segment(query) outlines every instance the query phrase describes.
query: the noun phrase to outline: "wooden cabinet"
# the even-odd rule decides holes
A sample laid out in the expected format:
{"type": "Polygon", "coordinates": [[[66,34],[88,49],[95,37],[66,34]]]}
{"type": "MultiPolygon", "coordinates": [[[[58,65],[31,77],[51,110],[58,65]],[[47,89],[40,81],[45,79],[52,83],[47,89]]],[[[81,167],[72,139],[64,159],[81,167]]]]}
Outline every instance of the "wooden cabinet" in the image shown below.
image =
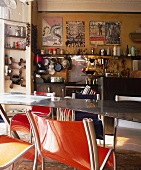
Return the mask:
{"type": "Polygon", "coordinates": [[[55,96],[60,97],[64,97],[65,93],[65,84],[63,83],[38,83],[40,84],[36,84],[35,90],[37,91],[44,92],[55,92],[55,96]]]}
{"type": "Polygon", "coordinates": [[[104,100],[115,100],[115,95],[136,96],[140,96],[141,94],[141,90],[140,86],[141,82],[141,78],[122,78],[106,77],[108,78],[104,77],[102,77],[98,79],[98,88],[101,95],[101,99],[104,100]]]}
{"type": "MultiPolygon", "coordinates": [[[[141,94],[141,87],[140,89],[141,79],[139,78],[121,78],[107,77],[102,77],[98,79],[98,87],[100,95],[102,100],[115,100],[115,95],[130,96],[140,96],[141,94]]],[[[114,133],[114,118],[106,117],[105,115],[105,132],[106,134],[110,134],[114,133]]]]}

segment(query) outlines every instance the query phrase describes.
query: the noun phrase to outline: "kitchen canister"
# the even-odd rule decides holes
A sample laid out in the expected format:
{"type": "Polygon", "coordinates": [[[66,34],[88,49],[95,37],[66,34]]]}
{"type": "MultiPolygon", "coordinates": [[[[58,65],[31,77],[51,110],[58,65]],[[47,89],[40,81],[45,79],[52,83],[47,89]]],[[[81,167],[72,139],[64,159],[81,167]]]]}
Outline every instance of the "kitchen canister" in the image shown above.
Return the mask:
{"type": "Polygon", "coordinates": [[[55,48],[52,49],[54,55],[57,54],[57,49],[55,48]]]}
{"type": "Polygon", "coordinates": [[[24,36],[24,27],[21,27],[20,33],[21,35],[20,34],[21,37],[24,36]]]}
{"type": "Polygon", "coordinates": [[[117,54],[117,49],[115,45],[114,44],[113,51],[113,56],[116,56],[117,54]]]}
{"type": "Polygon", "coordinates": [[[110,54],[110,50],[108,46],[107,50],[108,51],[106,52],[108,57],[110,54]]]}
{"type": "Polygon", "coordinates": [[[117,47],[117,56],[120,56],[120,47],[117,47]]]}
{"type": "Polygon", "coordinates": [[[131,48],[131,56],[135,56],[135,47],[133,45],[131,48]]]}
{"type": "Polygon", "coordinates": [[[60,54],[64,54],[64,49],[60,49],[60,54]]]}

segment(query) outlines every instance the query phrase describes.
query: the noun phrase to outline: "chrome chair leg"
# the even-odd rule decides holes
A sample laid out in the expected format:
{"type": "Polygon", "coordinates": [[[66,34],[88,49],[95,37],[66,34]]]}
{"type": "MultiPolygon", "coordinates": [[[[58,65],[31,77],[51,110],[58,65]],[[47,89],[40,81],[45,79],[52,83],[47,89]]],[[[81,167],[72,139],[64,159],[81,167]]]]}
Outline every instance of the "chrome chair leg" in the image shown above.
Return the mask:
{"type": "Polygon", "coordinates": [[[45,158],[42,158],[42,170],[45,170],[45,158]]]}
{"type": "Polygon", "coordinates": [[[35,156],[33,164],[33,170],[37,170],[38,157],[38,152],[35,146],[35,156]]]}

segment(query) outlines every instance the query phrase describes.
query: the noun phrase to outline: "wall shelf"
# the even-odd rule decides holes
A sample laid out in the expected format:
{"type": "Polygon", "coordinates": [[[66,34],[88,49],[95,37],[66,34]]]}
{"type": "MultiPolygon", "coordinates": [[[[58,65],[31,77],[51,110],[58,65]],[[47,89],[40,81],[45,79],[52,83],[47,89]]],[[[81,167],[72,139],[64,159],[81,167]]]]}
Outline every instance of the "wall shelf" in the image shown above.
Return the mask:
{"type": "Polygon", "coordinates": [[[5,47],[5,49],[10,50],[18,50],[25,51],[26,49],[13,48],[9,48],[5,47]]]}
{"type": "Polygon", "coordinates": [[[25,36],[18,36],[5,34],[5,37],[9,37],[16,38],[21,38],[25,39],[27,37],[25,36]]]}

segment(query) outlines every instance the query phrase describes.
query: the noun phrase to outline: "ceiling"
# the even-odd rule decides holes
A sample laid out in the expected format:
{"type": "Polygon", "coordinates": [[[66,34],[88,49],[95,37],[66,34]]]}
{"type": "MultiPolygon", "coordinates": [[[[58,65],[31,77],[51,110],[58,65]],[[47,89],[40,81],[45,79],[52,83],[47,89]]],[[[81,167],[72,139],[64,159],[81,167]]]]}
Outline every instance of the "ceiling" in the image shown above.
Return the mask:
{"type": "Polygon", "coordinates": [[[95,12],[99,11],[110,12],[141,12],[141,0],[66,0],[38,0],[38,11],[91,11],[95,12]]]}

